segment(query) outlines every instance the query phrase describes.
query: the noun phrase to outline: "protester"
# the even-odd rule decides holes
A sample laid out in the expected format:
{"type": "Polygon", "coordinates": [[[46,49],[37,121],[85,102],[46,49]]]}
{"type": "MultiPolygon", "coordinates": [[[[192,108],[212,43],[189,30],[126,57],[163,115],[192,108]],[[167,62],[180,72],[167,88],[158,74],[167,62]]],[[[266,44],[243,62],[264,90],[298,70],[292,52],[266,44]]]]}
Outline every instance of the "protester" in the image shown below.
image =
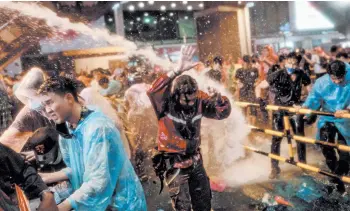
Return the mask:
{"type": "Polygon", "coordinates": [[[311,65],[314,72],[316,76],[316,78],[319,78],[326,74],[326,69],[322,68],[322,63],[321,59],[323,59],[320,57],[321,49],[315,47],[311,53],[312,54],[311,61],[305,54],[303,58],[311,65]]]}
{"type": "Polygon", "coordinates": [[[55,202],[53,194],[49,191],[47,186],[36,172],[34,168],[27,164],[23,158],[17,153],[6,146],[0,143],[0,206],[0,210],[8,211],[13,210],[19,210],[19,206],[17,202],[17,198],[15,190],[11,185],[15,184],[21,187],[28,196],[39,198],[41,199],[40,206],[36,209],[39,211],[48,211],[46,210],[54,211],[58,210],[55,202]]]}
{"type": "Polygon", "coordinates": [[[119,81],[107,79],[109,78],[105,76],[103,77],[101,77],[98,82],[99,87],[99,91],[102,96],[107,96],[105,97],[111,96],[118,95],[122,88],[122,84],[119,81]]]}
{"type": "MultiPolygon", "coordinates": [[[[295,106],[301,104],[301,96],[302,86],[308,86],[309,91],[311,88],[311,81],[309,77],[301,70],[297,68],[297,59],[295,53],[290,53],[288,56],[287,61],[282,61],[285,63],[285,67],[268,75],[266,81],[262,81],[262,85],[256,87],[256,96],[259,100],[261,107],[264,107],[266,104],[262,98],[261,100],[261,88],[266,88],[270,86],[274,88],[275,92],[274,104],[281,106],[295,106]]],[[[293,132],[298,135],[304,135],[304,127],[303,116],[301,115],[292,116],[285,112],[281,111],[277,111],[273,113],[273,121],[272,126],[274,130],[283,131],[284,129],[283,117],[288,116],[293,129],[293,132]]],[[[271,149],[271,153],[279,155],[282,138],[273,135],[271,149]]],[[[271,161],[272,169],[269,178],[273,179],[277,178],[280,173],[280,169],[278,166],[279,162],[273,158],[271,161]]],[[[305,144],[298,143],[298,155],[299,161],[305,163],[306,161],[306,148],[305,144]]]]}
{"type": "Polygon", "coordinates": [[[210,69],[207,73],[206,71],[206,76],[207,76],[213,80],[217,82],[221,83],[223,79],[222,70],[223,62],[223,58],[219,56],[218,56],[213,59],[213,65],[212,69],[210,69]]]}
{"type": "MultiPolygon", "coordinates": [[[[55,126],[54,122],[47,119],[44,113],[41,109],[41,105],[39,101],[36,100],[36,93],[40,86],[43,82],[46,76],[42,70],[37,68],[32,68],[26,75],[22,80],[15,93],[16,97],[26,106],[21,110],[14,120],[10,126],[5,132],[3,136],[1,136],[0,141],[11,148],[17,152],[21,151],[25,145],[27,140],[36,130],[40,128],[49,126],[54,128],[55,126]]],[[[34,152],[30,152],[31,156],[34,156],[34,152]]]]}
{"type": "Polygon", "coordinates": [[[341,46],[337,45],[332,45],[330,49],[330,55],[329,60],[332,61],[336,60],[336,58],[337,54],[341,53],[343,50],[341,46]]]}
{"type": "MultiPolygon", "coordinates": [[[[350,107],[350,72],[346,71],[346,67],[344,63],[340,61],[332,61],[328,67],[328,74],[320,78],[316,81],[312,90],[303,105],[304,108],[308,108],[313,110],[317,110],[321,109],[322,111],[335,113],[335,117],[329,116],[320,116],[317,126],[318,130],[317,135],[317,139],[327,142],[334,143],[337,136],[337,143],[350,145],[350,119],[340,118],[342,114],[349,113],[350,107]]],[[[349,171],[349,162],[350,158],[348,152],[344,152],[327,146],[322,146],[322,152],[326,159],[326,163],[331,171],[339,175],[346,175],[349,171]],[[335,156],[337,151],[339,159],[335,156]]],[[[339,185],[337,187],[340,192],[344,192],[345,190],[344,184],[339,180],[331,180],[339,185]]]]}
{"type": "Polygon", "coordinates": [[[180,76],[182,73],[194,67],[194,65],[191,60],[195,50],[190,47],[183,47],[181,51],[181,55],[178,68],[156,79],[148,93],[157,116],[159,124],[158,127],[157,152],[153,158],[156,173],[162,180],[165,172],[166,183],[168,186],[171,199],[175,210],[194,210],[211,211],[211,192],[208,177],[204,168],[200,151],[200,136],[201,118],[204,117],[215,119],[223,119],[229,116],[231,109],[229,100],[213,90],[211,96],[199,90],[196,81],[191,77],[187,75],[180,76]]]}
{"type": "Polygon", "coordinates": [[[336,59],[341,61],[345,63],[346,65],[350,65],[350,59],[347,53],[343,52],[340,52],[342,53],[338,53],[336,56],[336,59]]]}
{"type": "MultiPolygon", "coordinates": [[[[256,100],[254,91],[255,85],[259,78],[259,74],[258,69],[252,67],[252,64],[251,59],[249,55],[244,55],[243,58],[243,67],[237,70],[235,78],[240,82],[238,82],[239,86],[239,100],[244,102],[248,102],[255,103],[256,100]]],[[[248,122],[254,125],[256,124],[256,114],[257,116],[256,110],[253,106],[248,109],[250,110],[250,114],[246,116],[248,116],[248,122]]]]}
{"type": "Polygon", "coordinates": [[[74,191],[68,198],[58,205],[59,210],[112,210],[116,209],[129,211],[140,210],[146,210],[146,206],[145,197],[141,186],[126,154],[118,131],[115,127],[114,122],[100,112],[89,109],[79,103],[75,83],[70,79],[63,77],[60,77],[47,80],[43,83],[39,91],[42,102],[49,117],[57,124],[62,124],[67,127],[60,139],[60,149],[67,168],[55,173],[41,174],[46,183],[51,183],[69,179],[74,191]]]}
{"type": "Polygon", "coordinates": [[[261,81],[266,79],[266,76],[268,71],[271,67],[273,64],[277,63],[278,59],[277,55],[275,54],[273,49],[272,46],[265,46],[262,51],[261,54],[260,61],[262,65],[262,68],[260,72],[259,73],[260,79],[261,81]]]}

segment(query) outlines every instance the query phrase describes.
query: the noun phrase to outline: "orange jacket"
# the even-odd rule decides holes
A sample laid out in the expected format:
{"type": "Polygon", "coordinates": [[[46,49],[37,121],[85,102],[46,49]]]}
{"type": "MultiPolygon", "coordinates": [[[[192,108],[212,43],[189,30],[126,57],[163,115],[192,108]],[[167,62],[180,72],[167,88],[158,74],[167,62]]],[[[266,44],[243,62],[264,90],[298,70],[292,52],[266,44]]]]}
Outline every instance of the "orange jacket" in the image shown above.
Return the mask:
{"type": "Polygon", "coordinates": [[[231,111],[231,106],[227,97],[222,97],[220,105],[215,99],[210,97],[205,93],[201,91],[198,91],[198,97],[195,105],[195,111],[193,115],[186,120],[183,114],[179,108],[176,109],[176,104],[171,96],[171,89],[172,79],[166,75],[162,75],[154,82],[148,91],[148,95],[154,108],[158,121],[158,135],[157,139],[158,147],[158,151],[171,153],[192,154],[196,152],[200,145],[200,132],[201,118],[203,117],[221,120],[228,117],[231,111]]]}

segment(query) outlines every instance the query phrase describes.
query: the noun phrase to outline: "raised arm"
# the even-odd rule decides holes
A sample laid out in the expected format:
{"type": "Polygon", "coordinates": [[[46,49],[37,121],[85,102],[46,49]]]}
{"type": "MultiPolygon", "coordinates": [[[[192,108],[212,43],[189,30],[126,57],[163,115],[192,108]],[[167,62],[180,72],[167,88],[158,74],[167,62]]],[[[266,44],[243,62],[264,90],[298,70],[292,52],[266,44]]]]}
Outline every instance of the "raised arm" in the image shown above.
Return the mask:
{"type": "Polygon", "coordinates": [[[190,46],[182,46],[180,59],[179,60],[178,66],[175,70],[171,71],[164,75],[162,75],[154,81],[151,87],[147,93],[153,106],[155,111],[158,118],[161,118],[164,112],[166,100],[170,95],[170,91],[171,87],[170,86],[173,80],[184,72],[190,70],[198,64],[192,62],[192,58],[195,52],[195,48],[190,46]]]}

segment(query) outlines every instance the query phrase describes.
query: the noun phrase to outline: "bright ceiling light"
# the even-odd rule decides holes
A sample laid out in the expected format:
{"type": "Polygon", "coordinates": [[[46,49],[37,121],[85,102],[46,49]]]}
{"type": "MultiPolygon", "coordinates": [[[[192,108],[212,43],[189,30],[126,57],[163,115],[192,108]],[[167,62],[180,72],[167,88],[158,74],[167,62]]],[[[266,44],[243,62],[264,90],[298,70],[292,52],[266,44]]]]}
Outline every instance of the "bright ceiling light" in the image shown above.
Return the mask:
{"type": "Polygon", "coordinates": [[[176,7],[176,3],[171,3],[171,8],[175,8],[176,7]]]}
{"type": "Polygon", "coordinates": [[[191,5],[188,5],[187,8],[187,10],[191,11],[193,8],[191,5]]]}
{"type": "Polygon", "coordinates": [[[148,1],[148,4],[153,5],[154,3],[154,1],[148,1]]]}
{"type": "Polygon", "coordinates": [[[161,17],[161,20],[165,20],[165,17],[161,17]]]}
{"type": "Polygon", "coordinates": [[[165,11],[166,10],[166,6],[162,5],[161,5],[160,9],[161,11],[165,11]]]}
{"type": "Polygon", "coordinates": [[[139,2],[138,5],[139,8],[143,8],[145,6],[143,2],[139,2]]]}
{"type": "Polygon", "coordinates": [[[145,18],[144,21],[144,23],[150,23],[151,19],[150,21],[150,18],[145,18]]]}
{"type": "Polygon", "coordinates": [[[146,11],[144,14],[145,17],[149,16],[149,15],[146,11]]]}
{"type": "Polygon", "coordinates": [[[153,21],[154,24],[157,24],[157,21],[153,21]]]}
{"type": "Polygon", "coordinates": [[[132,21],[130,21],[130,24],[133,25],[135,23],[132,21]]]}
{"type": "Polygon", "coordinates": [[[142,19],[139,17],[137,17],[137,21],[140,21],[142,19]]]}
{"type": "Polygon", "coordinates": [[[108,21],[111,22],[114,20],[111,18],[109,18],[108,21]]]}
{"type": "Polygon", "coordinates": [[[205,4],[201,3],[200,2],[199,7],[204,7],[204,5],[205,4]]]}
{"type": "Polygon", "coordinates": [[[172,16],[175,14],[171,12],[171,13],[168,15],[172,17],[172,16]]]}
{"type": "Polygon", "coordinates": [[[186,5],[188,2],[189,1],[183,1],[182,3],[186,5]]]}
{"type": "Polygon", "coordinates": [[[185,16],[184,19],[187,20],[188,18],[188,16],[185,16]]]}
{"type": "Polygon", "coordinates": [[[129,5],[128,8],[129,11],[134,11],[135,10],[135,6],[133,5],[129,5]]]}

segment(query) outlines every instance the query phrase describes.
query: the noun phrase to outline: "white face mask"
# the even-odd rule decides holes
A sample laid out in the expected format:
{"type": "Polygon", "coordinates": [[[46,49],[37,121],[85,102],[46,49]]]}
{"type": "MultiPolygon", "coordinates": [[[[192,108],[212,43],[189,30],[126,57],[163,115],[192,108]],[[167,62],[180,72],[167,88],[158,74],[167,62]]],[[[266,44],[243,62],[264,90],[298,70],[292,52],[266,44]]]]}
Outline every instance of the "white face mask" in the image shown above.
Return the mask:
{"type": "Polygon", "coordinates": [[[41,110],[43,106],[42,105],[40,102],[32,99],[29,99],[28,104],[29,108],[33,110],[37,110],[37,111],[41,110]]]}

